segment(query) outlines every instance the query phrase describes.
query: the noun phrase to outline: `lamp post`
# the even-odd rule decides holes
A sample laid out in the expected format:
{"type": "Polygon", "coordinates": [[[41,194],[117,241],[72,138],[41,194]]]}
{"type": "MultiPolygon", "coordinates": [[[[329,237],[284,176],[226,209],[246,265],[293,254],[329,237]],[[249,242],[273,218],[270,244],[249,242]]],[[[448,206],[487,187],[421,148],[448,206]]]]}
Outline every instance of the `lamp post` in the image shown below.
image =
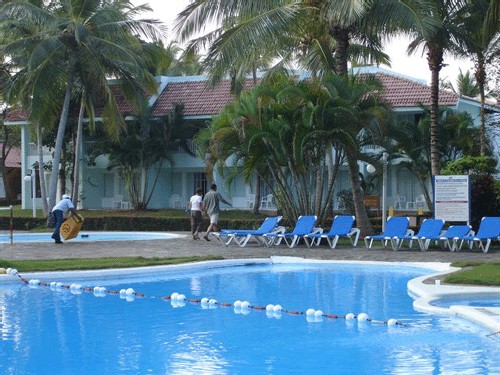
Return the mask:
{"type": "Polygon", "coordinates": [[[35,179],[36,175],[35,173],[35,169],[31,169],[31,175],[27,175],[24,177],[24,181],[28,182],[29,181],[31,182],[32,198],[32,217],[36,219],[36,183],[35,179]]]}
{"type": "Polygon", "coordinates": [[[388,153],[384,152],[382,156],[383,170],[382,191],[382,230],[384,233],[386,224],[387,216],[386,212],[387,206],[387,180],[388,158],[388,153]]]}

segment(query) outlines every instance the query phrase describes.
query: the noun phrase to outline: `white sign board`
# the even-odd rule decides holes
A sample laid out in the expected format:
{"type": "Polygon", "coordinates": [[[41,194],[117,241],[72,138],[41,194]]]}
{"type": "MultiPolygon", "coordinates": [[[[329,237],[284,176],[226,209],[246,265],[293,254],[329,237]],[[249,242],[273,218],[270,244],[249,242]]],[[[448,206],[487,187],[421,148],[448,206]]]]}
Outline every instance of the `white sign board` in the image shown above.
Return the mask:
{"type": "Polygon", "coordinates": [[[434,202],[435,212],[434,217],[442,220],[453,222],[469,222],[470,213],[469,194],[469,175],[451,175],[449,176],[434,176],[434,202]]]}

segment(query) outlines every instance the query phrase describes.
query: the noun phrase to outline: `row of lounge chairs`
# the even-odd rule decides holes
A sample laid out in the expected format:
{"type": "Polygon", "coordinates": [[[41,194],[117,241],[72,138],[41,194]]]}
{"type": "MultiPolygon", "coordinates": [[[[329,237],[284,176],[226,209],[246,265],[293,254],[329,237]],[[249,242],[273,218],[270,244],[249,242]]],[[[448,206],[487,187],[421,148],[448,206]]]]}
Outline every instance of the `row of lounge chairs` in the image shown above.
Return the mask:
{"type": "Polygon", "coordinates": [[[323,233],[323,229],[316,227],[317,216],[312,215],[305,215],[299,217],[294,227],[291,231],[287,232],[284,226],[278,226],[281,216],[266,218],[259,228],[255,230],[247,230],[229,229],[223,230],[214,234],[222,244],[227,246],[233,241],[240,246],[244,248],[251,238],[261,245],[271,246],[278,245],[283,242],[290,248],[295,247],[302,238],[308,247],[315,245],[319,245],[322,239],[326,239],[331,248],[335,248],[339,238],[344,237],[350,238],[354,247],[357,244],[360,232],[358,228],[354,228],[355,216],[336,216],[328,233],[323,233]]]}
{"type": "Polygon", "coordinates": [[[483,253],[488,252],[490,245],[493,240],[500,240],[500,217],[484,217],[481,222],[477,233],[475,233],[470,225],[453,225],[444,230],[445,222],[441,219],[425,219],[422,224],[419,230],[416,234],[409,228],[409,217],[390,217],[387,221],[384,233],[378,235],[365,237],[365,243],[367,248],[371,248],[374,240],[380,240],[385,247],[389,242],[394,250],[400,249],[407,240],[408,246],[412,247],[413,241],[416,241],[422,251],[426,251],[429,247],[431,243],[440,244],[451,251],[459,251],[466,244],[471,250],[476,246],[481,249],[483,253]]]}
{"type": "MultiPolygon", "coordinates": [[[[391,246],[393,250],[398,250],[407,242],[410,248],[416,241],[421,251],[426,251],[431,243],[439,244],[452,251],[459,251],[464,245],[468,245],[471,249],[475,246],[479,247],[484,253],[488,252],[492,240],[500,240],[500,217],[483,217],[477,233],[473,233],[471,225],[453,225],[444,230],[445,222],[440,219],[425,219],[416,234],[409,227],[410,221],[408,217],[388,217],[384,232],[377,235],[364,237],[366,248],[371,249],[374,242],[380,240],[383,246],[391,246]]],[[[227,229],[213,234],[221,243],[226,246],[233,242],[242,247],[246,246],[251,239],[255,240],[258,244],[270,247],[284,243],[291,248],[295,247],[302,239],[307,247],[318,246],[324,238],[332,250],[335,248],[340,238],[349,238],[353,247],[357,246],[360,233],[359,229],[354,227],[355,220],[354,216],[346,215],[336,215],[329,231],[325,232],[320,228],[316,226],[317,217],[313,215],[305,215],[299,217],[293,229],[287,233],[285,227],[279,225],[282,216],[270,217],[266,218],[258,229],[247,230],[235,229],[227,229]]]]}

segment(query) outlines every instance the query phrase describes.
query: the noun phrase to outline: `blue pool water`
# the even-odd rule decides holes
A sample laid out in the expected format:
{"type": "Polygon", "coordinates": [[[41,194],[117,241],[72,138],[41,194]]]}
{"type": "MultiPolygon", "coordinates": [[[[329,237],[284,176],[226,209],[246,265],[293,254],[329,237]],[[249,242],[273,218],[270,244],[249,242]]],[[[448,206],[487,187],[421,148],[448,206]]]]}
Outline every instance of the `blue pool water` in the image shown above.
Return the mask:
{"type": "Polygon", "coordinates": [[[47,287],[31,287],[18,282],[0,283],[0,374],[381,374],[500,374],[500,347],[498,339],[485,330],[459,318],[430,315],[414,311],[406,286],[409,279],[426,274],[426,270],[402,266],[314,265],[277,264],[218,268],[94,280],[62,280],[67,286],[76,281],[85,287],[103,286],[114,291],[130,288],[145,295],[130,302],[117,295],[95,296],[90,291],[75,295],[66,290],[47,287]],[[274,315],[253,309],[243,311],[228,307],[209,308],[196,302],[178,308],[162,298],[175,292],[185,294],[188,299],[214,298],[221,302],[247,301],[254,305],[280,304],[284,309],[304,312],[310,308],[341,316],[366,312],[372,319],[385,322],[393,318],[405,325],[392,326],[371,322],[360,323],[356,320],[328,319],[318,322],[308,322],[304,315],[274,315]]]}
{"type": "Polygon", "coordinates": [[[444,307],[448,308],[453,305],[472,306],[476,307],[480,306],[485,307],[491,307],[500,308],[500,295],[495,296],[474,297],[468,298],[458,298],[460,297],[442,299],[432,302],[432,306],[433,305],[440,307],[444,307]]]}
{"type": "MultiPolygon", "coordinates": [[[[170,239],[179,237],[178,235],[169,233],[159,232],[97,232],[81,231],[77,237],[68,241],[75,242],[112,241],[120,241],[143,240],[170,239]]],[[[14,233],[13,238],[13,243],[26,242],[51,242],[55,241],[51,237],[51,233],[14,233]]],[[[2,234],[0,237],[0,242],[10,242],[10,238],[8,234],[2,234]]]]}

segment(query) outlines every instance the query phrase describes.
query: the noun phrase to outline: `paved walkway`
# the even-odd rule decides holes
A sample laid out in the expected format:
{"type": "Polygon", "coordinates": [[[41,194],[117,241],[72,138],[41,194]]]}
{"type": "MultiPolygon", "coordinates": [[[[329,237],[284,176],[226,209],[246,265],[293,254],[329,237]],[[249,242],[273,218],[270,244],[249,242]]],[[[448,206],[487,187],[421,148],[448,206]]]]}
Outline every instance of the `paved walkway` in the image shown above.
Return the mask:
{"type": "Polygon", "coordinates": [[[368,251],[361,240],[356,248],[349,246],[339,246],[335,249],[331,249],[327,246],[308,248],[302,244],[292,249],[282,245],[270,248],[259,246],[254,242],[249,242],[246,247],[242,248],[232,244],[224,248],[216,239],[209,242],[203,240],[193,241],[187,232],[182,232],[180,238],[164,240],[78,242],[67,241],[63,246],[50,243],[34,243],[0,244],[0,259],[43,259],[117,257],[128,256],[159,257],[202,256],[219,256],[225,259],[260,258],[268,258],[272,256],[289,256],[327,260],[350,260],[373,261],[408,262],[432,262],[477,261],[500,262],[500,248],[497,243],[486,255],[477,249],[473,250],[465,249],[459,252],[452,252],[445,250],[430,250],[424,253],[416,248],[394,251],[390,248],[376,247],[368,251]]]}

